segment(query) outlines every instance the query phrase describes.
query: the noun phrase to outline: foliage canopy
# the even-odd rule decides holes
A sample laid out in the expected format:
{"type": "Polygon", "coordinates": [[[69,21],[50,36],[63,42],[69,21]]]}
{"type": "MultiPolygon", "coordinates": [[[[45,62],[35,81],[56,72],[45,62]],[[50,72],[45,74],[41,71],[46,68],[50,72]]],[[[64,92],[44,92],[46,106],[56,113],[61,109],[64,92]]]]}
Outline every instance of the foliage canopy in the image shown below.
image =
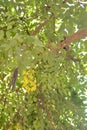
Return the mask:
{"type": "Polygon", "coordinates": [[[85,112],[86,106],[85,102],[87,97],[87,62],[87,37],[87,3],[83,1],[69,0],[0,0],[0,130],[38,130],[86,130],[87,128],[86,122],[85,120],[86,116],[85,112]]]}

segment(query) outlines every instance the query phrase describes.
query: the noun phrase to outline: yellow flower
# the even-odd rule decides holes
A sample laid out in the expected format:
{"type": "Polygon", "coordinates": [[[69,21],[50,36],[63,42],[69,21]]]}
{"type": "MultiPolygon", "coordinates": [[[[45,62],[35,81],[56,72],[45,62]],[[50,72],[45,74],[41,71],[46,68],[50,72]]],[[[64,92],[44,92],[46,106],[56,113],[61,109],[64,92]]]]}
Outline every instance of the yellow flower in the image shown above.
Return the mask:
{"type": "Polygon", "coordinates": [[[29,81],[28,82],[28,78],[24,77],[23,85],[24,87],[28,85],[29,81]]]}
{"type": "Polygon", "coordinates": [[[34,84],[36,84],[36,77],[34,80],[34,84]]]}
{"type": "Polygon", "coordinates": [[[35,91],[36,90],[36,86],[33,86],[31,89],[31,91],[35,91]]]}
{"type": "Polygon", "coordinates": [[[30,74],[29,77],[31,79],[33,79],[33,75],[30,74]]]}
{"type": "Polygon", "coordinates": [[[30,86],[29,88],[28,86],[26,89],[26,92],[30,92],[31,90],[30,86]]]}

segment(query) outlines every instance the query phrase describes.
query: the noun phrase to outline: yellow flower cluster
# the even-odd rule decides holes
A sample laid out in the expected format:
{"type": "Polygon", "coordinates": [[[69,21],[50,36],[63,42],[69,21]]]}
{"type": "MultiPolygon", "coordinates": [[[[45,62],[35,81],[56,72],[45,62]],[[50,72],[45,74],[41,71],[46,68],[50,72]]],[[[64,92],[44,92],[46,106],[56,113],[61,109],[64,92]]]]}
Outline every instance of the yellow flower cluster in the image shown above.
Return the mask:
{"type": "Polygon", "coordinates": [[[26,71],[23,71],[23,86],[26,90],[26,92],[30,92],[31,90],[31,92],[36,90],[36,84],[35,71],[30,69],[26,71]]]}

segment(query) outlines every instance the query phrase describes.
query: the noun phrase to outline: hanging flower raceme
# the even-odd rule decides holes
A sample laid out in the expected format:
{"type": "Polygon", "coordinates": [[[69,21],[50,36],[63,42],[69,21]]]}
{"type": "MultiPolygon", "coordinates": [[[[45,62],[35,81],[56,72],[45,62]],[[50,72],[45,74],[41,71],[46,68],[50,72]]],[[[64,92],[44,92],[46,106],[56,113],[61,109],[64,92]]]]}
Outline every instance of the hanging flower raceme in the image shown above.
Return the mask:
{"type": "Polygon", "coordinates": [[[36,82],[35,71],[30,69],[29,70],[23,71],[23,87],[25,88],[26,92],[31,92],[36,90],[36,82]]]}

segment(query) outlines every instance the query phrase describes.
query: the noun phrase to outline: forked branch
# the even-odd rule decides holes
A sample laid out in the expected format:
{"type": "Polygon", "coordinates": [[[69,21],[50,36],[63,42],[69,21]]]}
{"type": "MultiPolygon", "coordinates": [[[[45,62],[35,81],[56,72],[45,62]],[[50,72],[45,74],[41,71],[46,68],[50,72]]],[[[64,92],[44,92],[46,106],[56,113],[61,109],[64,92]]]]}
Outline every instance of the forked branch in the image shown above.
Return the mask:
{"type": "Polygon", "coordinates": [[[87,36],[87,28],[85,29],[81,29],[83,30],[78,31],[71,36],[66,39],[59,44],[58,45],[56,48],[56,52],[59,52],[60,49],[70,45],[71,43],[81,38],[83,38],[87,36]]]}

